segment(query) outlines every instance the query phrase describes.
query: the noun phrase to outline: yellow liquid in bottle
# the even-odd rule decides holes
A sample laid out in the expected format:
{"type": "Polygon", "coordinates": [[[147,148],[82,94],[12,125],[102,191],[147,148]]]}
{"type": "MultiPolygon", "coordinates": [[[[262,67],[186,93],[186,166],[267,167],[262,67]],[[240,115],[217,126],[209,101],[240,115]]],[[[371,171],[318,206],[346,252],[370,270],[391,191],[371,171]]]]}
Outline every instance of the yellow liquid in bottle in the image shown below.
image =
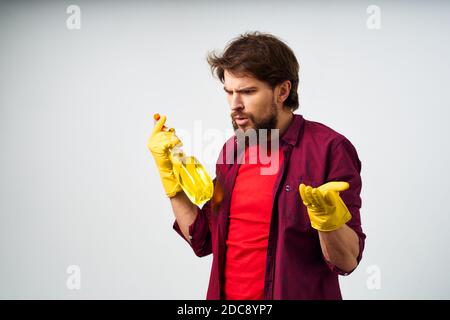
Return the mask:
{"type": "Polygon", "coordinates": [[[176,177],[185,193],[191,201],[193,203],[200,206],[210,199],[213,194],[214,188],[212,180],[204,168],[195,157],[191,156],[186,157],[184,156],[172,158],[173,168],[176,177]]]}

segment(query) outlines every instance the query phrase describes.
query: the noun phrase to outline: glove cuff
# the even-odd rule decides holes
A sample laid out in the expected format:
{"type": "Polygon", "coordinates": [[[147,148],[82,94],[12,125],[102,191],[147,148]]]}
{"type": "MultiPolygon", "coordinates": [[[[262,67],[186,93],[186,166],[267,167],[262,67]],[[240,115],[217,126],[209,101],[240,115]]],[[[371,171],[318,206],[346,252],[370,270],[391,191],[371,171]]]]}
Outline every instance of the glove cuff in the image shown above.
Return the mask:
{"type": "Polygon", "coordinates": [[[161,181],[167,197],[174,197],[178,192],[182,191],[181,185],[179,183],[172,171],[171,170],[169,171],[160,171],[160,175],[161,181]]]}
{"type": "Polygon", "coordinates": [[[326,232],[333,231],[338,229],[348,222],[351,218],[352,217],[349,211],[347,209],[346,211],[342,218],[340,222],[335,224],[335,225],[330,226],[326,226],[326,222],[324,225],[318,225],[312,221],[311,222],[312,227],[317,230],[319,231],[326,232]]]}
{"type": "Polygon", "coordinates": [[[168,198],[172,198],[173,197],[181,191],[182,191],[182,189],[178,182],[173,189],[174,190],[167,191],[166,189],[166,195],[168,198]]]}

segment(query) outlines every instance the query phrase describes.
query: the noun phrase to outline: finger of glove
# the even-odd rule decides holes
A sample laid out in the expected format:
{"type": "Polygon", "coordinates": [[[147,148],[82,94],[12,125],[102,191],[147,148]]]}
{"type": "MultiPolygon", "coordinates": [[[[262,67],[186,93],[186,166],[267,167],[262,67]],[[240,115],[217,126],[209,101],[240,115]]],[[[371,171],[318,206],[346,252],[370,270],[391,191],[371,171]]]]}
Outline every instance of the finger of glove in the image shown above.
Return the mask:
{"type": "Polygon", "coordinates": [[[313,188],[312,194],[317,205],[320,209],[324,210],[327,206],[323,197],[322,193],[316,187],[314,190],[313,188]]]}
{"type": "Polygon", "coordinates": [[[312,194],[312,189],[314,189],[310,186],[307,186],[305,189],[305,194],[306,200],[309,204],[310,205],[315,205],[315,201],[312,194]]]}
{"type": "Polygon", "coordinates": [[[311,191],[311,196],[312,202],[311,200],[313,207],[314,205],[317,209],[319,207],[319,203],[317,201],[315,197],[315,195],[318,191],[317,188],[312,188],[311,191]]]}
{"type": "Polygon", "coordinates": [[[168,149],[172,148],[179,143],[181,144],[181,142],[177,136],[172,132],[162,131],[155,133],[155,135],[150,138],[149,142],[149,146],[152,151],[160,153],[166,153],[168,149]]]}
{"type": "Polygon", "coordinates": [[[324,192],[327,191],[334,191],[338,192],[347,190],[349,187],[349,183],[344,181],[333,181],[326,183],[319,187],[320,191],[324,192]]]}
{"type": "Polygon", "coordinates": [[[169,134],[170,135],[168,143],[168,148],[172,148],[178,144],[182,145],[181,141],[174,133],[174,131],[170,131],[169,134]]]}
{"type": "Polygon", "coordinates": [[[324,194],[324,199],[327,205],[333,207],[334,207],[336,203],[336,198],[334,197],[339,196],[333,191],[325,191],[324,194]]]}
{"type": "Polygon", "coordinates": [[[162,131],[162,129],[164,125],[166,120],[166,116],[162,116],[156,123],[153,129],[152,134],[153,135],[157,133],[158,132],[162,131]]]}
{"type": "Polygon", "coordinates": [[[306,187],[302,182],[299,187],[300,194],[304,205],[307,206],[309,205],[309,202],[307,200],[305,191],[306,189],[306,187]]]}

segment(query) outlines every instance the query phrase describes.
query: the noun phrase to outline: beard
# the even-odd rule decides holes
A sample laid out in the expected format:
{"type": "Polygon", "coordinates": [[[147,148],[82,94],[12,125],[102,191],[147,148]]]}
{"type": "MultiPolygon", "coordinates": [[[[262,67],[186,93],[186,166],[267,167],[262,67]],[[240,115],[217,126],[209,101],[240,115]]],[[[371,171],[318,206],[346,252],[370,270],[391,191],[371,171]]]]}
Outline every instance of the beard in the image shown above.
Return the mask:
{"type": "Polygon", "coordinates": [[[256,119],[253,114],[245,113],[231,113],[232,125],[235,132],[240,129],[236,122],[235,123],[234,117],[239,114],[244,117],[249,119],[249,121],[252,125],[251,129],[255,130],[258,138],[260,133],[260,129],[266,129],[269,136],[271,130],[276,128],[277,123],[278,119],[276,110],[277,108],[275,101],[272,101],[269,114],[261,119],[256,119]]]}
{"type": "Polygon", "coordinates": [[[241,142],[243,143],[243,147],[253,145],[254,143],[258,144],[264,141],[270,145],[271,139],[272,130],[276,128],[278,120],[277,111],[277,104],[273,101],[272,101],[269,114],[261,119],[256,119],[253,115],[249,113],[245,113],[233,112],[231,115],[231,121],[236,136],[243,136],[244,138],[241,142]],[[234,120],[234,117],[238,115],[247,118],[252,126],[246,129],[241,129],[234,120]],[[255,130],[256,136],[256,141],[250,138],[251,135],[246,134],[249,129],[255,130]]]}

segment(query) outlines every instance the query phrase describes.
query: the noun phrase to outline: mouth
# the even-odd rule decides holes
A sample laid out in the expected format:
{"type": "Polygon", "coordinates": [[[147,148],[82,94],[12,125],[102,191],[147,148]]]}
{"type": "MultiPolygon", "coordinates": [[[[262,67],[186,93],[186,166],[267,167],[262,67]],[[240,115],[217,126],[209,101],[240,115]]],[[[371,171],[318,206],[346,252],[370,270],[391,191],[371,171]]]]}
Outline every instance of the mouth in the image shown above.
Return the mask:
{"type": "Polygon", "coordinates": [[[242,117],[236,116],[238,117],[234,117],[234,120],[238,126],[245,126],[248,122],[249,121],[248,118],[242,117]]]}

